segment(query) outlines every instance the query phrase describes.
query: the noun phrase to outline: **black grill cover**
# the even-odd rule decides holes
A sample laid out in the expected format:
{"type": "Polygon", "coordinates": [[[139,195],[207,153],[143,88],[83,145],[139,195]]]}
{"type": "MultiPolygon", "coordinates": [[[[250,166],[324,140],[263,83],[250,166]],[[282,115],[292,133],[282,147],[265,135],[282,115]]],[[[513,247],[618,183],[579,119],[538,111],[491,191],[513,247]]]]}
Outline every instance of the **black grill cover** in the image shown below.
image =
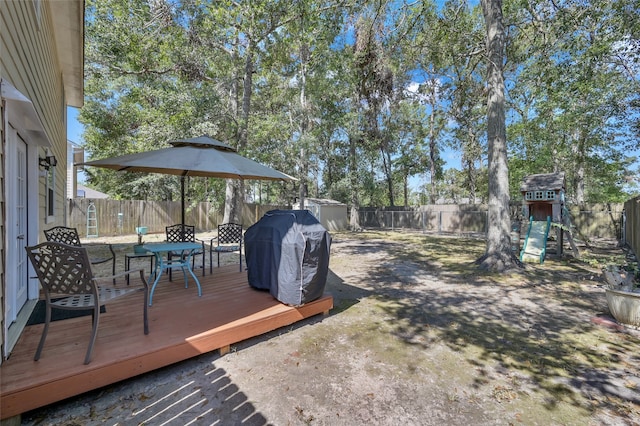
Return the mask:
{"type": "Polygon", "coordinates": [[[278,300],[286,304],[297,306],[315,300],[323,295],[328,272],[331,238],[330,234],[308,210],[273,210],[266,213],[258,222],[247,229],[244,236],[246,262],[248,270],[248,282],[253,288],[268,290],[278,300]]]}

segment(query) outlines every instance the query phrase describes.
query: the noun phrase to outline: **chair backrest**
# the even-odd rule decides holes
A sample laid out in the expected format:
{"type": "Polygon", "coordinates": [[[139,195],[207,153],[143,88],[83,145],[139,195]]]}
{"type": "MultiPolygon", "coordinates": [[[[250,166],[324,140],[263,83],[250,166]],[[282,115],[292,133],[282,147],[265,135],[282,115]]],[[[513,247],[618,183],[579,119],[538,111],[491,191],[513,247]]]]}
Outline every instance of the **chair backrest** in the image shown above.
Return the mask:
{"type": "Polygon", "coordinates": [[[195,226],[189,225],[175,224],[177,225],[166,226],[166,242],[195,242],[195,226]]]}
{"type": "Polygon", "coordinates": [[[56,242],[74,246],[81,247],[80,238],[76,228],[72,228],[61,226],[57,226],[47,230],[44,230],[44,234],[47,241],[52,242],[56,242]]]}
{"type": "Polygon", "coordinates": [[[35,246],[26,247],[27,254],[35,270],[47,298],[58,295],[93,294],[97,298],[97,288],[93,280],[90,261],[87,253],[86,248],[74,246],[56,242],[45,242],[35,246]]]}
{"type": "Polygon", "coordinates": [[[226,223],[218,226],[218,245],[227,244],[232,244],[241,245],[243,238],[243,232],[242,225],[237,224],[233,223],[226,223]]]}

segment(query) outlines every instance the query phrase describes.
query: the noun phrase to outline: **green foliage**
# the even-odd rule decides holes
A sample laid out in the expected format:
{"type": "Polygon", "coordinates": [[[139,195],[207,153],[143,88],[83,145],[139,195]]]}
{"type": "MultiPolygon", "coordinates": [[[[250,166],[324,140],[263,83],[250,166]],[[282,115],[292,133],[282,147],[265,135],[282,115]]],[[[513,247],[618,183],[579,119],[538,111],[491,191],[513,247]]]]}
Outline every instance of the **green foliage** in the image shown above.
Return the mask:
{"type": "Polygon", "coordinates": [[[634,40],[627,37],[629,26],[621,23],[617,8],[628,2],[566,2],[558,7],[550,7],[546,1],[529,2],[527,7],[509,7],[510,19],[514,22],[510,50],[514,59],[511,67],[514,81],[510,94],[514,119],[509,128],[512,155],[511,170],[521,175],[559,171],[566,171],[570,200],[596,202],[624,199],[634,159],[629,154],[639,149],[638,143],[634,142],[632,117],[640,112],[634,102],[638,97],[638,53],[626,48],[625,44],[638,42],[636,31],[634,40]]]}
{"type": "MultiPolygon", "coordinates": [[[[486,129],[486,80],[484,20],[479,6],[464,2],[373,2],[269,1],[239,2],[199,0],[86,0],[85,104],[80,113],[87,153],[94,159],[160,148],[173,138],[208,134],[240,148],[240,153],[300,179],[311,196],[334,198],[357,206],[422,203],[438,199],[486,201],[488,196],[486,129]],[[461,161],[461,170],[445,169],[444,152],[454,152],[461,161]],[[431,183],[413,193],[405,190],[417,175],[431,183]]],[[[502,4],[507,27],[505,75],[507,90],[507,130],[510,196],[518,199],[521,179],[528,174],[565,171],[571,201],[618,202],[638,193],[639,173],[634,157],[640,148],[639,18],[632,0],[610,2],[599,0],[561,2],[508,0],[502,4]]],[[[173,176],[124,174],[90,168],[86,173],[93,187],[119,198],[178,199],[179,181],[173,176]]],[[[261,184],[260,189],[252,183],[246,186],[248,198],[276,203],[291,202],[299,190],[289,185],[261,184]]],[[[189,200],[224,203],[224,182],[213,179],[190,179],[189,200]]]]}

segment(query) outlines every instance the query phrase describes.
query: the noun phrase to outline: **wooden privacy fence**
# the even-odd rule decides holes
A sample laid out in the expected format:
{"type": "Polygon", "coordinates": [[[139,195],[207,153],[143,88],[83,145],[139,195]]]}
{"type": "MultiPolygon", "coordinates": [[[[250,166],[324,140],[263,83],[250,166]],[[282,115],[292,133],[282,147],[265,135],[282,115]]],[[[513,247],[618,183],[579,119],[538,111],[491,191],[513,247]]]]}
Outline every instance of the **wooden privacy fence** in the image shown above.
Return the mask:
{"type": "MultiPolygon", "coordinates": [[[[414,209],[394,208],[360,208],[359,213],[360,225],[364,227],[398,229],[418,229],[424,232],[452,233],[457,234],[482,234],[487,232],[487,205],[425,205],[414,209]]],[[[571,221],[580,238],[592,238],[597,237],[620,238],[622,222],[622,204],[591,204],[580,206],[569,206],[571,221]]],[[[521,220],[523,226],[527,219],[521,217],[521,204],[512,204],[511,209],[511,215],[514,226],[521,220]]]]}
{"type": "Polygon", "coordinates": [[[592,238],[599,237],[620,239],[622,235],[623,207],[623,203],[616,203],[614,204],[591,204],[579,206],[569,206],[569,211],[571,219],[571,223],[578,233],[578,238],[592,238]]]}
{"type": "MultiPolygon", "coordinates": [[[[87,212],[91,202],[95,207],[96,228],[94,234],[101,236],[110,236],[134,234],[136,226],[146,226],[149,233],[164,233],[166,226],[181,222],[181,205],[180,201],[172,202],[75,198],[68,200],[67,213],[67,222],[69,226],[76,227],[83,238],[87,235],[87,212]]],[[[395,229],[414,229],[430,232],[466,234],[487,233],[487,209],[485,205],[427,205],[412,209],[360,208],[359,213],[360,225],[364,227],[395,229]]],[[[625,238],[636,254],[640,248],[640,196],[624,204],[626,222],[623,236],[623,204],[594,204],[579,206],[569,206],[572,224],[577,231],[579,239],[599,237],[616,238],[625,238]]],[[[195,225],[197,232],[204,232],[216,229],[223,216],[222,208],[216,209],[212,203],[200,202],[187,209],[185,216],[185,223],[195,225]]],[[[243,225],[245,229],[253,224],[269,210],[278,209],[290,209],[290,206],[245,204],[242,217],[243,225]]],[[[521,204],[511,206],[512,219],[520,219],[521,204]]]]}
{"type": "MultiPolygon", "coordinates": [[[[74,198],[68,200],[67,213],[67,226],[76,227],[83,238],[88,235],[109,236],[135,234],[135,228],[139,226],[146,226],[149,233],[165,233],[165,227],[174,224],[181,223],[181,202],[97,199],[74,198]],[[88,218],[90,202],[95,206],[95,218],[88,218]],[[96,219],[91,221],[92,228],[87,232],[88,219],[96,219]]],[[[208,202],[201,202],[187,209],[185,213],[185,223],[195,226],[198,233],[216,229],[223,218],[223,211],[215,209],[213,204],[208,202]]],[[[269,210],[291,208],[286,206],[244,204],[242,224],[245,228],[253,224],[269,210]]]]}
{"type": "Polygon", "coordinates": [[[636,256],[640,256],[640,196],[639,196],[624,203],[624,227],[623,242],[630,246],[636,256]]]}

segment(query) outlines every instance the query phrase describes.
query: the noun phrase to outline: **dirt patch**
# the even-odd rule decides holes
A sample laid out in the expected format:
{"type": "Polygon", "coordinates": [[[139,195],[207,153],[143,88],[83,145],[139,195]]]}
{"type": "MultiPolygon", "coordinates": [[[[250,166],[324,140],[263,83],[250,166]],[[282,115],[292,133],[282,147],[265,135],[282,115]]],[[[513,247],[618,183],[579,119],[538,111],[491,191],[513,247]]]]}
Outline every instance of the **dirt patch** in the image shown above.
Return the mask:
{"type": "Polygon", "coordinates": [[[639,335],[635,329],[607,326],[608,312],[600,271],[605,262],[614,262],[625,257],[613,242],[601,242],[591,251],[586,249],[582,260],[549,257],[543,265],[529,265],[521,272],[499,275],[478,272],[471,262],[485,250],[482,240],[434,237],[417,234],[366,232],[334,234],[327,291],[333,294],[335,307],[327,317],[318,316],[233,346],[232,352],[222,357],[212,353],[25,414],[22,424],[214,424],[337,425],[374,424],[378,425],[507,424],[619,425],[640,424],[639,335]]]}

